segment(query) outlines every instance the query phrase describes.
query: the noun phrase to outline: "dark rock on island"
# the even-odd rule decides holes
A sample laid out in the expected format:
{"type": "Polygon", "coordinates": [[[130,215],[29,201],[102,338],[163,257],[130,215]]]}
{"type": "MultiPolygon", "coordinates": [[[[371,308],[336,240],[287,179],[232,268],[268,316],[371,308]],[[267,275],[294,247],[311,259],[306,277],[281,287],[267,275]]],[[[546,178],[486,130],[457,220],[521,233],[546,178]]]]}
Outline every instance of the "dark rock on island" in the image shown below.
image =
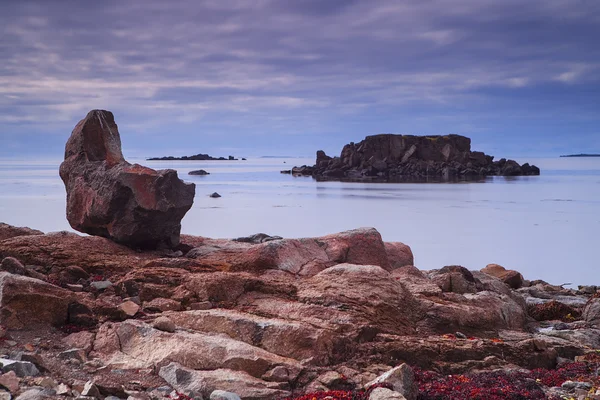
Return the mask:
{"type": "Polygon", "coordinates": [[[209,175],[211,174],[206,171],[201,169],[199,170],[190,171],[188,174],[191,175],[202,176],[209,175]]]}
{"type": "Polygon", "coordinates": [[[220,157],[216,158],[208,155],[209,154],[195,154],[197,155],[177,157],[172,156],[160,157],[148,158],[147,161],[206,161],[237,161],[238,159],[232,156],[224,157],[220,157]]]}
{"type": "Polygon", "coordinates": [[[130,164],[124,159],[121,149],[121,138],[112,112],[100,110],[92,110],[76,125],[66,145],[65,159],[60,168],[60,175],[65,185],[67,194],[67,218],[72,228],[91,235],[102,236],[123,244],[137,248],[173,247],[178,245],[180,236],[181,219],[192,206],[196,185],[179,180],[176,170],[169,169],[157,171],[137,164],[130,164]]]}
{"type": "Polygon", "coordinates": [[[369,180],[388,181],[419,180],[430,181],[448,181],[464,179],[476,180],[491,176],[507,176],[540,175],[539,167],[526,163],[522,165],[513,160],[501,159],[495,162],[493,157],[477,151],[471,151],[471,140],[466,137],[454,134],[442,136],[424,136],[381,134],[367,137],[359,143],[352,143],[345,145],[339,157],[329,157],[321,150],[317,151],[316,165],[295,167],[290,172],[295,175],[310,175],[319,180],[369,180]]]}

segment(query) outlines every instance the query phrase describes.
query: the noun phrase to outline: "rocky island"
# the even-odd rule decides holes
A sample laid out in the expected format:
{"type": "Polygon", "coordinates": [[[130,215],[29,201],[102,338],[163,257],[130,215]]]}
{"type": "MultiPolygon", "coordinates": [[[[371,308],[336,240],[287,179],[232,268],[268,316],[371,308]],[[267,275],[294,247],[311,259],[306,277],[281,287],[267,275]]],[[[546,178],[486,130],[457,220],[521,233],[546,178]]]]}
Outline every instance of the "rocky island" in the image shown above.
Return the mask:
{"type": "Polygon", "coordinates": [[[563,155],[559,156],[562,158],[577,157],[600,157],[600,154],[590,154],[583,153],[579,154],[563,155]]]}
{"type": "Polygon", "coordinates": [[[195,154],[197,155],[177,157],[171,156],[160,157],[148,158],[147,161],[208,161],[237,161],[238,159],[232,156],[228,156],[227,158],[223,157],[218,157],[218,158],[210,156],[207,154],[195,154]]]}
{"type": "Polygon", "coordinates": [[[291,170],[283,172],[299,175],[310,175],[319,180],[349,180],[402,181],[406,180],[423,181],[448,181],[462,179],[479,179],[494,175],[507,176],[540,175],[539,167],[526,163],[520,166],[516,161],[503,159],[494,162],[494,157],[477,151],[471,151],[471,140],[466,137],[454,134],[442,136],[424,136],[381,134],[367,137],[359,143],[351,143],[344,146],[339,157],[329,157],[321,150],[317,152],[317,158],[314,166],[295,167],[291,170]]]}
{"type": "Polygon", "coordinates": [[[595,285],[569,289],[539,280],[528,280],[516,271],[492,263],[477,271],[452,265],[421,271],[408,244],[384,241],[376,229],[362,228],[314,238],[287,239],[262,233],[230,240],[178,234],[180,213],[164,198],[173,187],[188,196],[194,187],[186,187],[169,173],[130,165],[122,159],[118,132],[111,113],[93,111],[73,131],[60,172],[68,191],[68,221],[91,236],[65,232],[47,233],[0,223],[0,397],[5,399],[174,400],[284,400],[330,400],[599,399],[600,293],[595,285]],[[165,239],[140,248],[148,236],[165,239]]]}

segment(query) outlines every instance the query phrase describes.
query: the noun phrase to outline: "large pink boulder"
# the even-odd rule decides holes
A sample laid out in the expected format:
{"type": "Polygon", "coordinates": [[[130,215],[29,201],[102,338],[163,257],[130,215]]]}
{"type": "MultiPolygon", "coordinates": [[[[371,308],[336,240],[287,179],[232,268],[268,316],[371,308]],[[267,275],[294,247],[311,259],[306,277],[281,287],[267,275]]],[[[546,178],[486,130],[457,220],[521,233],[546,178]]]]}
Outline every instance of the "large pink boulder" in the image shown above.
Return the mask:
{"type": "Polygon", "coordinates": [[[155,170],[125,161],[121,149],[120,135],[112,113],[108,111],[94,110],[76,125],[66,145],[65,159],[60,168],[60,175],[65,185],[67,193],[67,219],[74,229],[88,234],[106,237],[117,242],[138,248],[156,248],[160,246],[172,247],[178,245],[180,238],[181,220],[192,205],[195,192],[195,185],[185,183],[179,179],[175,170],[155,170]]]}

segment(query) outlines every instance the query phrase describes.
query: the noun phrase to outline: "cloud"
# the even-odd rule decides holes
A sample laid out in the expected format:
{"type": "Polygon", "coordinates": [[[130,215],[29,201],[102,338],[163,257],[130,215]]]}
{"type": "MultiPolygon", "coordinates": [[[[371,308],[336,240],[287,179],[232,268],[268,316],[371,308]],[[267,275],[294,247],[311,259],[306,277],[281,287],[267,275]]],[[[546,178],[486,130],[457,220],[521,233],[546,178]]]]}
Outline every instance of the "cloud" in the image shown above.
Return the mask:
{"type": "MultiPolygon", "coordinates": [[[[508,0],[500,2],[493,0],[356,1],[336,0],[178,1],[140,0],[88,3],[71,0],[51,3],[42,0],[6,1],[0,7],[0,58],[0,132],[36,130],[62,133],[92,108],[109,108],[126,116],[125,125],[137,130],[172,124],[194,124],[228,132],[233,119],[241,131],[263,125],[261,131],[279,135],[311,129],[340,133],[348,129],[364,129],[373,114],[381,116],[376,126],[388,127],[398,123],[399,114],[409,118],[406,126],[426,127],[415,114],[428,114],[437,121],[437,129],[442,130],[449,114],[461,120],[455,126],[468,126],[485,133],[490,128],[484,124],[475,125],[466,110],[488,105],[491,112],[507,91],[523,97],[523,89],[560,85],[571,92],[599,85],[600,53],[595,39],[600,36],[600,3],[582,0],[508,0]],[[345,125],[350,116],[359,122],[353,126],[345,125]]],[[[537,92],[527,92],[533,102],[537,92]]]]}

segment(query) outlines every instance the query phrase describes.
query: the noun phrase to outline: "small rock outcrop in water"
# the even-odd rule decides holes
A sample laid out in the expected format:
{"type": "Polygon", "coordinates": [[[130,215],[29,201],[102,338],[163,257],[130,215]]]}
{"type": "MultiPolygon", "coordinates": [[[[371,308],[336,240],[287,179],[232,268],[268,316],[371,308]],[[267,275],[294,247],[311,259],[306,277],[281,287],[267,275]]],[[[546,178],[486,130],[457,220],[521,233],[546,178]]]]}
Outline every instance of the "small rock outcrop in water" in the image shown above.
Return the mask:
{"type": "Polygon", "coordinates": [[[173,247],[179,243],[181,225],[180,221],[192,205],[195,192],[195,185],[186,183],[179,179],[176,171],[170,169],[157,171],[140,165],[127,163],[122,154],[120,135],[112,113],[108,111],[94,110],[76,125],[66,145],[65,159],[60,168],[60,175],[65,185],[67,193],[67,218],[71,226],[78,231],[93,235],[106,237],[120,243],[139,248],[155,248],[161,246],[173,247]]]}
{"type": "Polygon", "coordinates": [[[366,137],[362,142],[345,145],[339,157],[329,157],[322,151],[317,151],[316,165],[292,168],[292,173],[298,175],[311,175],[318,179],[347,180],[359,180],[372,179],[390,181],[407,179],[422,180],[430,179],[445,181],[457,179],[475,179],[493,175],[505,176],[540,175],[540,169],[527,163],[520,165],[512,160],[501,159],[494,163],[493,157],[477,151],[471,151],[471,139],[458,135],[432,136],[424,136],[381,134],[366,137]]]}
{"type": "Polygon", "coordinates": [[[209,175],[211,174],[206,171],[201,169],[199,170],[190,171],[188,174],[191,175],[202,176],[209,175]]]}
{"type": "Polygon", "coordinates": [[[175,161],[173,160],[180,161],[235,161],[239,160],[232,156],[228,156],[227,158],[223,157],[213,157],[207,154],[195,154],[197,155],[178,157],[170,156],[149,158],[146,160],[153,161],[175,161]]]}

